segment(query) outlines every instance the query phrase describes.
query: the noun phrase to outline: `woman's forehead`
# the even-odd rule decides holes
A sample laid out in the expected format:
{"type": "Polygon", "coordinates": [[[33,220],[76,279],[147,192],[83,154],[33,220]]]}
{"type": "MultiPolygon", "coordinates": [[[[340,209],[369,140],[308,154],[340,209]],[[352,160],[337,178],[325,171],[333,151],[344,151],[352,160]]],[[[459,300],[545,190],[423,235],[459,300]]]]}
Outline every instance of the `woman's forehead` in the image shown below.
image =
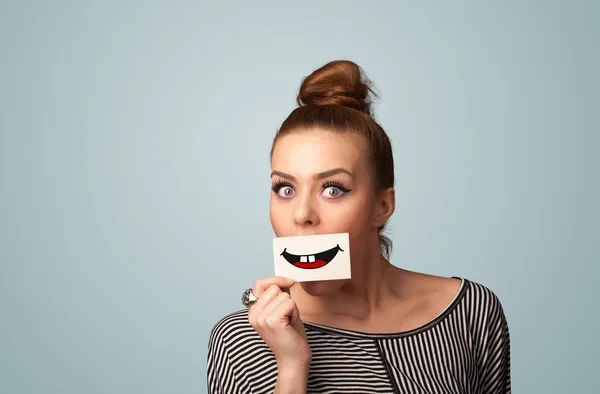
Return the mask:
{"type": "Polygon", "coordinates": [[[309,172],[314,168],[314,172],[321,172],[331,168],[343,167],[348,169],[359,167],[367,152],[365,139],[356,133],[348,132],[335,132],[315,130],[301,132],[293,132],[280,137],[277,141],[274,148],[271,163],[273,168],[278,167],[286,167],[290,170],[304,171],[309,172]]]}
{"type": "Polygon", "coordinates": [[[364,150],[365,141],[361,141],[361,137],[354,133],[344,133],[307,131],[291,133],[279,138],[274,148],[271,163],[272,170],[288,174],[298,179],[311,179],[314,175],[337,168],[342,168],[351,172],[355,178],[362,178],[368,164],[368,155],[364,150]]]}

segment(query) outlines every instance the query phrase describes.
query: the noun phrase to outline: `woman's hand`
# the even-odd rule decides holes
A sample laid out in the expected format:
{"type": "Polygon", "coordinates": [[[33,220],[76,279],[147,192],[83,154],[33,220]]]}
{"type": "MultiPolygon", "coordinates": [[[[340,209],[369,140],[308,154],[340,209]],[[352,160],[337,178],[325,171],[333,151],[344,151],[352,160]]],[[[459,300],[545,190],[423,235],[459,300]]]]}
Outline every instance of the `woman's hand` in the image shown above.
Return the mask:
{"type": "Polygon", "coordinates": [[[271,349],[277,360],[279,375],[295,374],[294,371],[302,371],[307,373],[312,356],[308,343],[304,325],[300,318],[299,311],[294,301],[290,298],[289,289],[294,283],[292,279],[274,276],[257,280],[254,284],[252,291],[258,299],[249,309],[249,322],[271,349]]]}

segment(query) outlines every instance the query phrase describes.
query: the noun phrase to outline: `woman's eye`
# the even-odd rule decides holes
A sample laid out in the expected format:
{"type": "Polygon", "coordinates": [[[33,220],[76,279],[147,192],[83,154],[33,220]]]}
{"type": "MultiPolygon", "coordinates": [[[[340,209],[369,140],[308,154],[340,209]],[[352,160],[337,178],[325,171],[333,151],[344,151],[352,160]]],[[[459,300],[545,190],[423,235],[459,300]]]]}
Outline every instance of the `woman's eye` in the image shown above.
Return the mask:
{"type": "Polygon", "coordinates": [[[281,187],[278,193],[281,197],[288,198],[293,196],[294,194],[294,189],[288,186],[284,186],[282,187],[281,187]]]}
{"type": "Polygon", "coordinates": [[[330,187],[326,187],[324,190],[325,197],[330,198],[336,198],[343,194],[344,193],[339,187],[333,186],[328,186],[330,187]]]}

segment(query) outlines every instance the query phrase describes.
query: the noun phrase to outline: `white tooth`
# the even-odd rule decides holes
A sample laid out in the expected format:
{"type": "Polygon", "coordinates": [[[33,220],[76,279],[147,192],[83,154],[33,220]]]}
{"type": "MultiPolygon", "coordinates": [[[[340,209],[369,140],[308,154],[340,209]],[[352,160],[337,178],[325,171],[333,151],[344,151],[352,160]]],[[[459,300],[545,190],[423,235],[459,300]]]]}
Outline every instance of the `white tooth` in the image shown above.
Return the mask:
{"type": "Polygon", "coordinates": [[[315,263],[315,256],[313,255],[309,256],[308,257],[309,262],[313,263],[314,261],[315,263]]]}
{"type": "Polygon", "coordinates": [[[307,256],[301,256],[300,258],[300,262],[307,262],[307,256]]]}

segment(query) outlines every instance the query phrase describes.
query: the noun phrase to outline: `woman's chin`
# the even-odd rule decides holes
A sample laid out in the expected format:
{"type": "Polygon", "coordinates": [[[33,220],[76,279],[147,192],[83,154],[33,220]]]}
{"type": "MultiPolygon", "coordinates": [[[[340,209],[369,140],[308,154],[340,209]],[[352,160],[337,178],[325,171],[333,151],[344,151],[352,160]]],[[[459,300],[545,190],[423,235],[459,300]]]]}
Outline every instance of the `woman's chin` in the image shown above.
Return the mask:
{"type": "Polygon", "coordinates": [[[324,296],[340,288],[347,280],[341,279],[339,280],[327,280],[315,281],[299,282],[303,289],[306,293],[312,296],[324,296]]]}

